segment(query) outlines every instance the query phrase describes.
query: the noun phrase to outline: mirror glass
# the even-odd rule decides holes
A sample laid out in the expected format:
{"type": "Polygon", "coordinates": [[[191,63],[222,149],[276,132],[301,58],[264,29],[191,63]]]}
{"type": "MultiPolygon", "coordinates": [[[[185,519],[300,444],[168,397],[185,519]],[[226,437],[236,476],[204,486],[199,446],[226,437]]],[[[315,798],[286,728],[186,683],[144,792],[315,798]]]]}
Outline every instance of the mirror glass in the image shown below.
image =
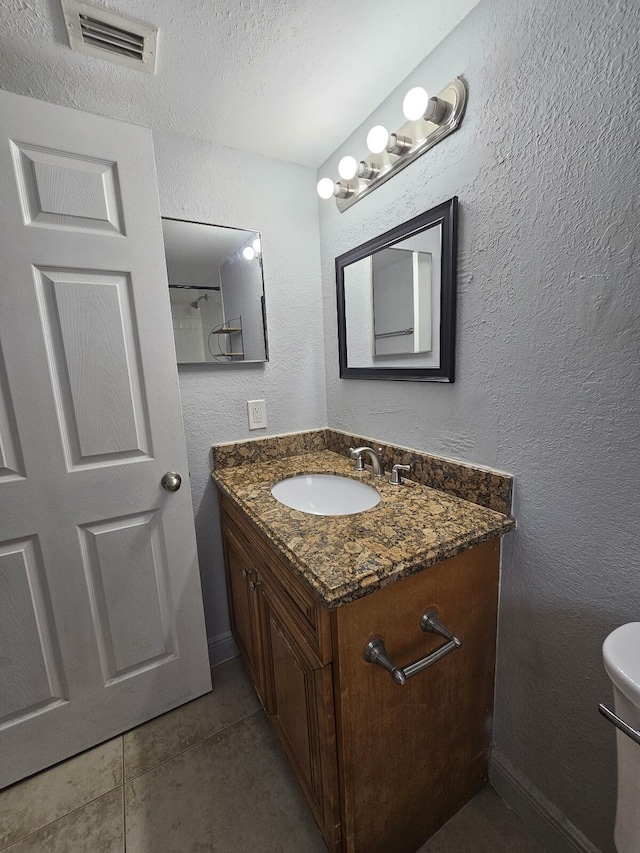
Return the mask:
{"type": "Polygon", "coordinates": [[[268,360],[262,264],[262,240],[259,232],[166,218],[162,222],[177,361],[183,363],[231,364],[238,362],[263,362],[268,360]]]}
{"type": "Polygon", "coordinates": [[[432,352],[432,281],[433,253],[401,248],[384,249],[372,257],[372,284],[374,357],[432,352]]]}
{"type": "Polygon", "coordinates": [[[457,198],[447,202],[336,259],[338,303],[340,366],[342,377],[429,380],[453,382],[454,377],[455,249],[457,198]]]}

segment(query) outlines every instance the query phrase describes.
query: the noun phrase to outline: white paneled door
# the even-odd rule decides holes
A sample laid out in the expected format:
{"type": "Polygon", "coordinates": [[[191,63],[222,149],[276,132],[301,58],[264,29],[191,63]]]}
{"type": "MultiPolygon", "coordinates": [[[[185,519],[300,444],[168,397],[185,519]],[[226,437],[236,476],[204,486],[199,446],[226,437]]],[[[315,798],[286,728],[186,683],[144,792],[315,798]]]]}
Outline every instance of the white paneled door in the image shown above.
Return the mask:
{"type": "Polygon", "coordinates": [[[91,746],[209,690],[210,679],[151,136],[146,129],[0,92],[0,788],[91,746]],[[172,470],[182,475],[181,489],[171,492],[160,486],[163,475],[172,470]]]}

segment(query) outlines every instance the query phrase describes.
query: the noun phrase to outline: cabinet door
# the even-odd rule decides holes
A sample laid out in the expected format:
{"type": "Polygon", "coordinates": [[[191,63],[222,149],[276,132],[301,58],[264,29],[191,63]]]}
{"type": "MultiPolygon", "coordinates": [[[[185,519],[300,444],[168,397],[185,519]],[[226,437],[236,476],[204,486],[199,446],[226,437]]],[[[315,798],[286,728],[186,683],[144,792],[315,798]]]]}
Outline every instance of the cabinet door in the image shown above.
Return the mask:
{"type": "Polygon", "coordinates": [[[251,560],[230,532],[226,530],[223,536],[230,613],[232,632],[246,663],[259,696],[263,704],[262,656],[260,646],[260,634],[258,628],[258,611],[256,599],[256,590],[257,576],[251,560]]]}
{"type": "Polygon", "coordinates": [[[261,584],[260,605],[262,616],[265,665],[265,707],[331,851],[339,848],[340,821],[338,808],[337,765],[332,677],[332,664],[322,666],[295,640],[295,632],[290,630],[281,615],[269,587],[261,584]]]}

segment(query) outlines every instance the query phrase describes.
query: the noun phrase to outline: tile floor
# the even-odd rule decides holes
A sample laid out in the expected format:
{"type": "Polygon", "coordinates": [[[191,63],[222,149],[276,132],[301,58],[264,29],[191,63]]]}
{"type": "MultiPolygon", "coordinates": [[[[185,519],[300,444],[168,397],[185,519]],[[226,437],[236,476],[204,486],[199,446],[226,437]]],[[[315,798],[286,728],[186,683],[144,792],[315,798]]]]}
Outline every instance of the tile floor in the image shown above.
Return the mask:
{"type": "MultiPolygon", "coordinates": [[[[36,776],[0,792],[0,850],[4,853],[277,853],[326,853],[322,839],[258,702],[241,662],[235,659],[212,669],[213,692],[36,776]]],[[[491,789],[485,789],[420,849],[421,853],[544,853],[544,849],[491,789]]]]}

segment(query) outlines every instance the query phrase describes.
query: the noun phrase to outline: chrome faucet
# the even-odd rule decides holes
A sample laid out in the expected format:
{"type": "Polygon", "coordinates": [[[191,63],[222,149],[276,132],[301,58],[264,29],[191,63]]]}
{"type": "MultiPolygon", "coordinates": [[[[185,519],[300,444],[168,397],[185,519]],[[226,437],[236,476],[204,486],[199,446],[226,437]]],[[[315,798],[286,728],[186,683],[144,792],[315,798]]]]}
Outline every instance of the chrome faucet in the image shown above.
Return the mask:
{"type": "Polygon", "coordinates": [[[363,447],[351,448],[349,452],[351,458],[356,460],[355,470],[361,471],[365,471],[363,455],[368,454],[370,458],[374,476],[380,477],[383,476],[383,470],[380,457],[375,450],[364,445],[363,447]]]}
{"type": "Polygon", "coordinates": [[[392,485],[402,485],[403,480],[402,479],[401,471],[407,471],[407,472],[411,470],[411,465],[394,464],[392,469],[391,476],[389,483],[392,485]]]}

